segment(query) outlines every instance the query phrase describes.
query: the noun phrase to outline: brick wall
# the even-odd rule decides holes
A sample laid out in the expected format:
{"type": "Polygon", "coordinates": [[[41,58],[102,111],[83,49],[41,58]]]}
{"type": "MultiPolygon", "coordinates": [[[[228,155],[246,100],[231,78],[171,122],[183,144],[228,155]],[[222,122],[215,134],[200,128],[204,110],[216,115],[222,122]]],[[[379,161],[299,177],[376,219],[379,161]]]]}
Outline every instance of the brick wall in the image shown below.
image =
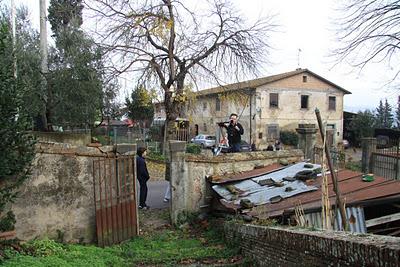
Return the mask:
{"type": "Polygon", "coordinates": [[[227,222],[224,226],[225,235],[228,241],[240,246],[242,250],[243,254],[253,259],[255,264],[259,266],[373,266],[400,266],[400,238],[383,236],[354,234],[341,232],[323,231],[313,231],[302,229],[287,229],[275,227],[265,227],[261,226],[236,224],[227,222]]]}

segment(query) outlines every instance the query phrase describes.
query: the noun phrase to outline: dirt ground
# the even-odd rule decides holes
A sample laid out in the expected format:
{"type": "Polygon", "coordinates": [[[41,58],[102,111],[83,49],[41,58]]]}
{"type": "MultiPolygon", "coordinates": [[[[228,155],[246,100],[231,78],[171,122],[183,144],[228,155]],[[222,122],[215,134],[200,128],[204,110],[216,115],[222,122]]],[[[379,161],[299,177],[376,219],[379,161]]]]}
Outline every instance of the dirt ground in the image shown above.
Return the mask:
{"type": "Polygon", "coordinates": [[[347,149],[345,149],[346,159],[347,162],[360,162],[362,158],[362,152],[361,148],[355,148],[351,147],[347,149]]]}
{"type": "Polygon", "coordinates": [[[139,210],[139,230],[140,235],[144,235],[167,229],[172,229],[172,227],[170,223],[170,216],[169,209],[167,208],[165,209],[157,209],[143,210],[139,210]]]}

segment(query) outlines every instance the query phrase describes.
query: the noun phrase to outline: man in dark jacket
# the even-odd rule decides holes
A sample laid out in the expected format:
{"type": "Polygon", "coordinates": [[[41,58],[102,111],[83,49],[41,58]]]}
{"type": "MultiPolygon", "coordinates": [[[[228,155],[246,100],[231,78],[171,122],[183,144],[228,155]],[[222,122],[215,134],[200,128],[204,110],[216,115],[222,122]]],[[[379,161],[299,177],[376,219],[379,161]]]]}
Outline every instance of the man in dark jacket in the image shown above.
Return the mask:
{"type": "Polygon", "coordinates": [[[230,119],[228,127],[224,124],[219,125],[222,126],[226,128],[227,130],[229,144],[230,148],[230,152],[240,152],[241,135],[243,135],[244,131],[244,130],[241,124],[237,122],[238,118],[238,115],[234,113],[230,114],[230,119]]]}
{"type": "Polygon", "coordinates": [[[148,190],[147,185],[147,181],[150,179],[145,159],[146,158],[147,150],[145,147],[139,147],[137,151],[136,163],[137,171],[137,178],[139,182],[140,186],[139,207],[139,209],[149,209],[149,206],[146,205],[147,194],[148,190]]]}

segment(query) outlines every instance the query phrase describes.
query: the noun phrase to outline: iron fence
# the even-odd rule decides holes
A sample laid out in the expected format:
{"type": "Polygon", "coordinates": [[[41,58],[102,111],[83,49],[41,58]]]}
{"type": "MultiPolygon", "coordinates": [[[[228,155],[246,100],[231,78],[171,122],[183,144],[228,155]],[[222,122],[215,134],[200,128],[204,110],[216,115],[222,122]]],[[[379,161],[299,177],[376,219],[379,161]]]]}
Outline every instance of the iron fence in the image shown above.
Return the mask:
{"type": "Polygon", "coordinates": [[[375,175],[384,177],[388,179],[400,179],[400,143],[398,138],[390,138],[381,139],[369,139],[365,140],[366,144],[363,145],[363,154],[366,154],[365,160],[367,161],[365,165],[369,167],[365,168],[370,172],[374,173],[375,175]]]}

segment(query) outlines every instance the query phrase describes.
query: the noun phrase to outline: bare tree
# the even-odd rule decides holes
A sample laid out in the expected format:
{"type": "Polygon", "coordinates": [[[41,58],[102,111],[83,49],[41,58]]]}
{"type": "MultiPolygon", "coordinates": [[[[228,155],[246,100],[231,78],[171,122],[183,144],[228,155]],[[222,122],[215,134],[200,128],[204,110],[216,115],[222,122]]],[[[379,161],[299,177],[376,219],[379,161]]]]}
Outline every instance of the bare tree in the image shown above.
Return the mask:
{"type": "MultiPolygon", "coordinates": [[[[368,63],[385,62],[397,65],[398,55],[400,47],[400,1],[390,0],[351,0],[342,2],[346,3],[339,9],[343,16],[335,21],[338,22],[338,36],[341,46],[334,51],[340,62],[347,59],[351,65],[363,69],[368,63]]],[[[400,67],[393,78],[394,81],[400,73],[400,67]]]]}
{"type": "Polygon", "coordinates": [[[255,74],[260,65],[264,63],[270,49],[269,36],[277,26],[272,23],[272,16],[257,20],[254,24],[247,26],[245,21],[228,0],[198,1],[202,5],[196,7],[194,1],[168,0],[123,1],[119,0],[95,0],[86,1],[86,5],[93,11],[98,20],[97,32],[102,36],[101,43],[115,63],[113,69],[117,74],[132,71],[140,73],[139,83],[145,83],[147,88],[161,87],[166,111],[167,140],[173,139],[174,130],[174,122],[177,117],[182,116],[184,104],[187,99],[185,92],[188,84],[195,84],[198,79],[206,77],[219,81],[222,75],[255,74]],[[208,5],[208,9],[204,9],[204,5],[208,5]]]}

